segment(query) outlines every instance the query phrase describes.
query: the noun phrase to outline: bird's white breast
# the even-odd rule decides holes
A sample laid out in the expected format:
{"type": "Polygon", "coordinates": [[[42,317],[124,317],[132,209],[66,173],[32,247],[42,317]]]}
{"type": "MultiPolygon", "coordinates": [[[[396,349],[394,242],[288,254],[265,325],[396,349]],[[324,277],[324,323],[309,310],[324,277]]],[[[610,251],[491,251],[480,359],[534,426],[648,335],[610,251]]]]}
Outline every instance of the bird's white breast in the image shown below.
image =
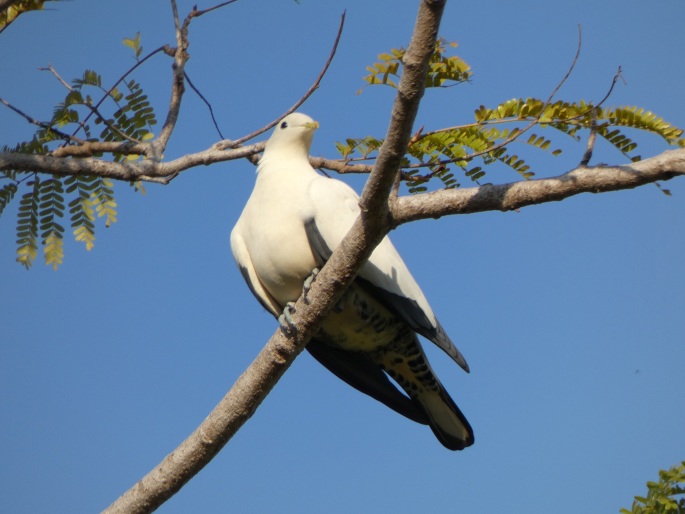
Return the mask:
{"type": "Polygon", "coordinates": [[[307,212],[307,206],[294,200],[302,193],[301,188],[306,187],[307,179],[293,174],[288,174],[287,166],[279,168],[279,176],[258,176],[253,192],[245,207],[237,226],[241,232],[249,237],[244,237],[245,243],[257,276],[267,290],[282,307],[289,301],[295,301],[301,295],[303,282],[316,265],[304,228],[304,220],[311,214],[307,212]]]}

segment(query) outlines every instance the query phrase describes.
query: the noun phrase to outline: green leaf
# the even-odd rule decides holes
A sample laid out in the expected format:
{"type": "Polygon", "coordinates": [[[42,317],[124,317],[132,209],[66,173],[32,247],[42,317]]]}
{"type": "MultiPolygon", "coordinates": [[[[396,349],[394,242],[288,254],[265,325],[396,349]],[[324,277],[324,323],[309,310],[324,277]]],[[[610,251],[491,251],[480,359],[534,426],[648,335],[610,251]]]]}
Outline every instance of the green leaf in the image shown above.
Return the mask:
{"type": "Polygon", "coordinates": [[[50,231],[44,240],[44,251],[45,263],[52,266],[54,270],[57,270],[59,266],[63,263],[64,256],[63,241],[63,236],[62,232],[56,231],[50,231]]]}
{"type": "MultiPolygon", "coordinates": [[[[138,141],[145,141],[153,137],[151,128],[157,123],[155,115],[147,96],[140,85],[132,79],[126,85],[130,93],[123,98],[126,102],[115,111],[112,118],[107,120],[99,138],[105,141],[125,141],[126,137],[138,141]]],[[[119,162],[128,156],[121,154],[114,154],[115,161],[119,162]]],[[[103,123],[101,119],[95,123],[103,123]]]]}
{"type": "Polygon", "coordinates": [[[143,50],[141,45],[140,38],[140,32],[138,31],[133,39],[126,38],[123,40],[123,44],[128,47],[132,49],[137,60],[138,60],[143,50]]]}
{"type": "MultiPolygon", "coordinates": [[[[10,183],[0,183],[0,215],[23,186],[32,190],[21,196],[17,224],[17,260],[28,269],[35,260],[39,243],[43,246],[45,262],[55,268],[64,261],[64,223],[62,219],[68,209],[69,224],[76,240],[84,243],[87,250],[93,249],[95,241],[95,222],[101,218],[106,228],[116,222],[118,214],[112,181],[93,176],[71,176],[67,177],[39,175],[31,171],[7,169],[0,172],[0,179],[9,179],[10,183]]],[[[144,142],[154,138],[152,128],[157,122],[153,107],[141,85],[133,79],[126,80],[123,86],[106,91],[102,84],[102,77],[95,70],[85,70],[80,77],[74,79],[62,102],[56,105],[46,126],[37,129],[33,138],[12,148],[3,147],[3,151],[47,155],[57,147],[56,143],[75,145],[66,134],[73,134],[88,141],[98,140],[91,132],[91,126],[101,125],[100,140],[121,142],[129,140],[144,142]],[[104,101],[92,99],[103,95],[103,91],[107,94],[104,101]]],[[[139,57],[142,51],[139,34],[126,42],[139,57]]],[[[114,161],[140,159],[144,156],[112,153],[114,161]]],[[[137,191],[145,192],[142,183],[138,181],[131,184],[137,191]]],[[[99,159],[103,152],[92,156],[99,159]]]]}
{"type": "Polygon", "coordinates": [[[52,265],[55,271],[63,261],[63,237],[64,229],[62,225],[57,222],[57,218],[63,218],[65,209],[63,193],[63,185],[60,179],[56,178],[50,178],[41,182],[39,204],[40,228],[45,261],[47,265],[52,265]]]}
{"type": "Polygon", "coordinates": [[[79,90],[84,86],[91,86],[101,88],[102,86],[102,78],[98,73],[93,70],[88,70],[88,69],[84,71],[82,78],[74,79],[72,83],[75,88],[79,90]]]}
{"type": "Polygon", "coordinates": [[[646,496],[635,496],[631,509],[621,509],[620,513],[631,514],[659,514],[667,512],[672,512],[676,514],[685,514],[685,460],[678,465],[666,470],[659,471],[659,481],[655,482],[651,481],[647,482],[648,491],[646,496]]]}
{"type": "Polygon", "coordinates": [[[0,215],[2,215],[3,211],[14,197],[18,189],[16,183],[11,183],[3,186],[0,190],[0,215]]]}
{"type": "Polygon", "coordinates": [[[22,195],[20,202],[19,207],[16,231],[17,239],[17,256],[16,260],[27,269],[31,267],[37,255],[38,221],[39,214],[38,214],[41,183],[39,177],[35,176],[34,180],[26,184],[32,187],[32,191],[22,195]]]}
{"type": "Polygon", "coordinates": [[[358,139],[348,138],[345,143],[337,142],[336,147],[343,158],[347,159],[356,152],[363,160],[368,158],[381,147],[383,140],[375,138],[371,136],[366,136],[368,137],[358,139]]]}
{"type": "Polygon", "coordinates": [[[113,223],[117,221],[117,204],[114,198],[113,183],[109,180],[98,177],[97,186],[91,194],[90,201],[92,206],[94,206],[99,218],[105,217],[105,226],[108,227],[113,223]]]}
{"type": "Polygon", "coordinates": [[[87,176],[70,176],[65,180],[66,190],[68,194],[76,193],[76,196],[68,203],[71,225],[75,239],[85,244],[86,250],[92,250],[95,240],[95,211],[91,199],[91,194],[98,186],[99,177],[87,176]]]}
{"type": "MultiPolygon", "coordinates": [[[[46,0],[14,0],[7,8],[0,10],[0,32],[12,23],[17,17],[26,12],[34,11],[43,9],[46,0]]],[[[49,0],[53,2],[58,0],[49,0]]]]}
{"type": "MultiPolygon", "coordinates": [[[[457,43],[449,42],[440,37],[436,42],[435,48],[430,60],[428,73],[425,84],[426,88],[443,87],[455,85],[469,80],[472,74],[469,65],[459,57],[445,55],[448,47],[455,48],[457,43]]],[[[363,78],[367,85],[385,85],[396,88],[402,72],[403,58],[406,51],[405,48],[393,49],[388,53],[379,53],[377,62],[366,68],[369,74],[363,78]]],[[[363,91],[359,89],[358,94],[363,91]]]]}

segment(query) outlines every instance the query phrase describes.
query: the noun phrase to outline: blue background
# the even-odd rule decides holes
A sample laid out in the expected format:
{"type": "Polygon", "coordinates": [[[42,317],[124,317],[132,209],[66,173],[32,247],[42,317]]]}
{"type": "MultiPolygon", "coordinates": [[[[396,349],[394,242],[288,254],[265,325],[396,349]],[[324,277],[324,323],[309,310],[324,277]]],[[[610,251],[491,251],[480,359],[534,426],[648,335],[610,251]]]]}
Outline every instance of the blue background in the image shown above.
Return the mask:
{"type": "MultiPolygon", "coordinates": [[[[449,334],[467,357],[473,373],[466,375],[439,351],[427,348],[435,369],[474,427],[477,444],[458,454],[443,449],[426,427],[413,424],[342,383],[306,355],[300,357],[249,422],[210,465],[159,511],[165,513],[212,512],[615,512],[645,490],[645,482],[685,457],[685,275],[683,271],[685,182],[676,179],[663,185],[674,193],[670,198],[651,185],[632,191],[579,197],[513,212],[457,216],[405,225],[391,235],[449,334]]],[[[14,261],[16,199],[0,223],[0,510],[7,513],[94,512],[104,508],[156,464],[201,422],[276,329],[276,323],[253,299],[233,262],[227,238],[252,188],[255,168],[243,160],[188,171],[166,187],[148,184],[145,197],[117,184],[120,220],[109,229],[99,226],[92,252],[69,240],[64,265],[56,272],[39,262],[28,272],[14,261]]],[[[472,83],[427,93],[416,125],[432,129],[473,121],[473,110],[515,97],[547,97],[568,69],[576,49],[578,23],[583,28],[583,55],[558,98],[600,100],[620,64],[624,76],[606,105],[639,105],[685,127],[685,60],[682,49],[683,1],[448,2],[440,34],[461,44],[457,51],[475,70],[472,83]]],[[[347,8],[347,21],[339,52],[319,90],[301,110],[321,122],[311,153],[335,158],[335,140],[385,133],[394,91],[376,86],[355,95],[377,54],[408,43],[417,9],[413,1],[284,2],[244,0],[191,22],[188,74],[212,104],[226,138],[237,138],[266,124],[293,104],[313,82],[329,53],[342,10],[347,8]]],[[[35,69],[51,64],[68,80],[93,67],[109,85],[134,63],[122,40],[140,31],[145,52],[175,40],[168,2],[72,2],[49,3],[50,11],[24,15],[0,36],[1,96],[38,119],[47,119],[66,92],[51,74],[35,69]]],[[[218,139],[203,103],[189,90],[166,159],[207,148],[218,139]]],[[[585,147],[558,135],[564,154],[558,159],[517,146],[539,177],[558,175],[577,166],[585,147]]],[[[171,60],[160,55],[134,76],[151,96],[161,122],[168,101],[171,60]]],[[[0,110],[0,142],[11,145],[30,137],[34,128],[5,107],[0,110]]],[[[667,149],[657,136],[634,134],[645,157],[667,149]]],[[[625,163],[625,157],[600,142],[593,162],[625,163]]],[[[519,179],[513,170],[494,167],[484,180],[499,184],[519,179]]],[[[364,177],[342,177],[360,191],[364,177]]],[[[179,1],[183,15],[194,2],[179,1]]]]}

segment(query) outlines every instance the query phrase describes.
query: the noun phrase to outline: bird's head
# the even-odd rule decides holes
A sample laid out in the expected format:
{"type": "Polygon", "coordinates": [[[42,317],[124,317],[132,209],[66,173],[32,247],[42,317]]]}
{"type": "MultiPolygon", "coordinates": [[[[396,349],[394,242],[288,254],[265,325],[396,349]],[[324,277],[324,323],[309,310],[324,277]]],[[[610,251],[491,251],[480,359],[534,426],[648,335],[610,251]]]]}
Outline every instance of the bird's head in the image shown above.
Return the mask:
{"type": "Polygon", "coordinates": [[[264,156],[277,154],[281,157],[308,157],[313,138],[314,132],[320,125],[307,115],[300,113],[292,113],[281,120],[277,125],[267,143],[265,149],[264,156]]]}

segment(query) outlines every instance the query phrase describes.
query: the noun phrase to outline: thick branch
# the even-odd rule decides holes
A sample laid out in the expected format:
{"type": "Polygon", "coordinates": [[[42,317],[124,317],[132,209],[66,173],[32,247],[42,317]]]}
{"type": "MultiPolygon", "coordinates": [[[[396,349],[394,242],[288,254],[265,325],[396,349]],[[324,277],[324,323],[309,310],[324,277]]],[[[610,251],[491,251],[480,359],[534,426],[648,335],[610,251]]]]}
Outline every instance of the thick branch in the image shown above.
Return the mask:
{"type": "MultiPolygon", "coordinates": [[[[48,155],[29,154],[16,152],[0,152],[0,170],[14,170],[67,175],[80,174],[95,175],[124,181],[135,180],[151,180],[157,183],[161,179],[172,178],[182,172],[197,166],[213,164],[252,156],[263,151],[265,142],[256,143],[252,145],[236,148],[237,142],[230,140],[221,140],[205,150],[191,154],[187,154],[174,160],[165,162],[148,161],[121,163],[99,159],[82,159],[100,153],[116,153],[145,155],[149,148],[147,143],[138,144],[115,142],[85,142],[81,145],[71,145],[58,148],[48,155]]],[[[343,161],[326,159],[321,157],[309,157],[313,167],[329,169],[341,173],[370,173],[373,168],[369,165],[346,165],[343,161]]]]}
{"type": "Polygon", "coordinates": [[[420,4],[415,30],[409,47],[412,52],[399,87],[386,142],[380,150],[378,160],[363,195],[364,213],[321,271],[308,293],[308,301],[300,298],[295,307],[294,324],[297,328],[289,338],[278,329],[259,355],[221,402],[196,431],[159,465],[105,511],[116,513],[150,512],[163,503],[204,467],[251,415],[317,330],[322,320],[354,278],[359,268],[388,230],[387,209],[388,195],[411,133],[411,129],[423,91],[428,61],[435,42],[444,1],[436,2],[425,0],[420,4]]]}
{"type": "Polygon", "coordinates": [[[443,190],[424,194],[400,198],[392,207],[393,227],[412,221],[429,218],[438,218],[445,215],[464,214],[494,210],[505,211],[517,209],[531,205],[562,200],[581,193],[599,193],[633,188],[650,183],[667,180],[685,174],[685,149],[665,151],[659,155],[629,165],[615,166],[580,167],[557,177],[533,180],[497,185],[486,185],[474,188],[443,190]]]}
{"type": "Polygon", "coordinates": [[[169,139],[175,128],[178,118],[180,110],[182,97],[185,91],[184,78],[184,73],[185,65],[190,57],[187,50],[189,44],[188,39],[188,25],[191,18],[189,16],[183,26],[179,25],[178,13],[175,0],[171,1],[176,31],[176,41],[177,45],[174,57],[174,63],[172,67],[173,76],[170,101],[166,119],[158,136],[151,144],[155,151],[156,155],[161,156],[164,152],[169,139]]]}
{"type": "MultiPolygon", "coordinates": [[[[139,180],[157,182],[169,181],[183,171],[193,167],[248,157],[262,151],[265,143],[260,143],[233,149],[225,149],[225,142],[221,142],[206,150],[184,156],[168,162],[158,162],[148,159],[136,162],[119,162],[107,161],[95,158],[69,158],[11,152],[0,152],[0,170],[34,171],[58,175],[94,175],[124,181],[135,181],[139,180]]],[[[62,155],[72,152],[68,149],[81,147],[66,147],[57,151],[62,155]]],[[[100,143],[91,148],[105,150],[107,143],[100,143]]],[[[136,153],[137,145],[132,145],[129,152],[121,153],[136,153]]]]}
{"type": "Polygon", "coordinates": [[[420,5],[411,41],[403,57],[404,70],[398,88],[398,92],[392,109],[390,126],[361,198],[362,218],[367,211],[374,211],[381,215],[387,213],[389,193],[412,135],[413,124],[424,92],[430,57],[433,53],[440,21],[446,1],[423,0],[420,5]]]}
{"type": "Polygon", "coordinates": [[[100,153],[118,153],[126,155],[145,155],[149,149],[149,145],[145,143],[129,142],[124,143],[112,141],[106,142],[94,141],[81,145],[71,145],[59,147],[50,153],[51,157],[91,157],[100,153]]]}
{"type": "MultiPolygon", "coordinates": [[[[273,126],[286,115],[293,112],[317,90],[335,55],[344,25],[345,17],[343,13],[333,46],[326,63],[311,87],[284,115],[258,130],[237,140],[221,140],[206,150],[185,156],[170,162],[161,162],[161,156],[175,126],[180,109],[185,73],[179,74],[178,70],[183,67],[189,57],[186,51],[181,52],[179,48],[187,48],[187,30],[192,19],[234,2],[230,0],[201,11],[194,8],[181,26],[174,1],[172,3],[177,35],[178,48],[172,49],[166,45],[155,50],[139,61],[120,78],[94,107],[90,107],[91,112],[80,125],[84,124],[111,93],[115,87],[135,69],[152,56],[162,51],[174,56],[174,76],[170,106],[166,121],[159,137],[151,143],[131,141],[119,142],[84,141],[74,136],[78,129],[71,136],[31,117],[1,98],[0,101],[32,123],[54,132],[64,139],[78,144],[59,147],[47,155],[35,155],[0,151],[0,170],[15,170],[47,173],[59,175],[87,174],[125,181],[144,181],[167,184],[183,171],[201,165],[207,165],[239,158],[247,158],[256,165],[258,160],[256,154],[262,151],[265,143],[258,143],[245,147],[241,146],[244,142],[257,136],[273,126]],[[91,157],[101,153],[108,153],[130,155],[142,155],[151,159],[140,162],[128,162],[123,164],[110,161],[91,159],[82,159],[75,161],[69,157],[91,157]]],[[[54,69],[50,67],[50,71],[68,87],[54,69]]],[[[199,96],[208,104],[211,112],[211,106],[198,91],[199,96]]],[[[367,174],[372,169],[368,167],[367,174]]]]}

